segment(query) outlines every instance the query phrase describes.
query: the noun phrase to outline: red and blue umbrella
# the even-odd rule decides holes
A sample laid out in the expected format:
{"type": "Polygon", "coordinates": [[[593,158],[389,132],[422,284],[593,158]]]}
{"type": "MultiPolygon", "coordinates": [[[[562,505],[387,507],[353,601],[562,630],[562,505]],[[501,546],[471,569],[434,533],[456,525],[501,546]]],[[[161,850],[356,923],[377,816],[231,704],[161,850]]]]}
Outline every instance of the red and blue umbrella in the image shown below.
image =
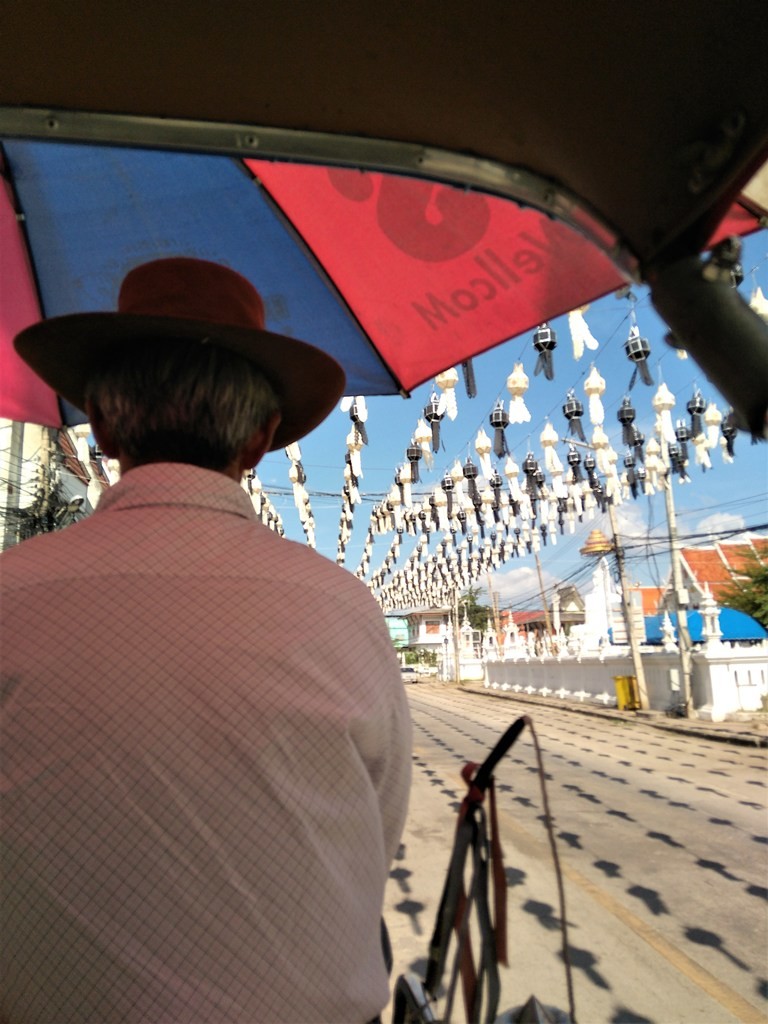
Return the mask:
{"type": "MultiPolygon", "coordinates": [[[[685,345],[710,373],[710,355],[717,383],[754,431],[768,398],[755,382],[765,375],[751,327],[729,329],[707,314],[701,332],[690,312],[668,303],[668,270],[728,234],[752,231],[768,205],[751,179],[768,157],[768,95],[763,85],[767,5],[745,0],[737,17],[727,4],[653,3],[630,25],[620,5],[556,5],[545,9],[494,0],[475,10],[456,0],[411,4],[287,4],[280,0],[167,3],[140,14],[117,0],[29,0],[5,12],[0,43],[0,272],[1,415],[53,424],[78,420],[16,360],[9,339],[34,320],[84,310],[113,310],[120,281],[131,266],[162,255],[194,255],[222,261],[249,277],[265,296],[270,328],[306,339],[336,356],[347,371],[350,394],[405,392],[437,373],[635,279],[655,285],[676,331],[692,323],[685,345]],[[730,379],[733,365],[749,384],[747,400],[739,377],[730,379]]],[[[691,269],[671,289],[689,301],[691,269]]]]}
{"type": "Polygon", "coordinates": [[[255,282],[265,300],[268,324],[274,330],[306,340],[332,354],[347,371],[349,393],[372,395],[406,392],[439,372],[624,284],[627,277],[589,239],[564,223],[503,198],[428,181],[374,172],[176,152],[14,140],[3,144],[7,187],[0,211],[3,293],[0,308],[3,395],[0,415],[54,425],[83,421],[83,413],[65,405],[61,413],[57,399],[17,358],[10,345],[16,332],[38,319],[83,311],[114,309],[120,282],[131,267],[158,256],[184,254],[224,262],[255,282]]]}

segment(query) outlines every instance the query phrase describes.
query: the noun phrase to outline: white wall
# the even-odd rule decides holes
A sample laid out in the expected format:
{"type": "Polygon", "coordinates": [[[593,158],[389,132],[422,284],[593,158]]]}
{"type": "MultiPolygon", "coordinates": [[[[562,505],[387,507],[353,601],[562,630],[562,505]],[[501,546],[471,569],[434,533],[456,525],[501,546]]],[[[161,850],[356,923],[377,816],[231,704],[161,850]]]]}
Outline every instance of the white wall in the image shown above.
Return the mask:
{"type": "MultiPolygon", "coordinates": [[[[721,720],[729,714],[761,710],[763,700],[768,694],[768,649],[764,646],[743,647],[715,644],[709,650],[697,649],[692,657],[692,699],[694,707],[713,720],[721,720]]],[[[487,661],[485,665],[485,684],[496,688],[531,687],[533,692],[548,690],[551,695],[564,690],[564,699],[587,699],[579,694],[615,696],[615,677],[634,675],[630,653],[619,650],[607,652],[603,658],[593,656],[577,658],[569,654],[524,660],[487,661]]],[[[680,662],[677,653],[645,650],[642,654],[650,709],[665,711],[679,701],[680,662]]]]}

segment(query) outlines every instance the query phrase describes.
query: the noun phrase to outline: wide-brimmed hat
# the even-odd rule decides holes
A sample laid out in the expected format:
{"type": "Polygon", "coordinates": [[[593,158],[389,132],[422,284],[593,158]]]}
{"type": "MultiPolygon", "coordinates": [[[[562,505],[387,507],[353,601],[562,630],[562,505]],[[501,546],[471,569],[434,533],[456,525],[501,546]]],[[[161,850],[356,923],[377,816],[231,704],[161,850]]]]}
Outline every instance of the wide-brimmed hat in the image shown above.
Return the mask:
{"type": "Polygon", "coordinates": [[[219,264],[193,258],[179,257],[150,261],[132,269],[122,282],[116,311],[72,314],[42,321],[18,333],[14,343],[19,354],[45,382],[78,408],[84,409],[86,381],[96,367],[111,360],[119,350],[130,351],[130,344],[154,338],[171,338],[215,344],[244,355],[263,372],[279,396],[282,418],[270,450],[275,450],[303,437],[326,418],[345,390],[345,372],[331,356],[310,344],[265,330],[264,304],[256,288],[239,273],[219,264]]]}

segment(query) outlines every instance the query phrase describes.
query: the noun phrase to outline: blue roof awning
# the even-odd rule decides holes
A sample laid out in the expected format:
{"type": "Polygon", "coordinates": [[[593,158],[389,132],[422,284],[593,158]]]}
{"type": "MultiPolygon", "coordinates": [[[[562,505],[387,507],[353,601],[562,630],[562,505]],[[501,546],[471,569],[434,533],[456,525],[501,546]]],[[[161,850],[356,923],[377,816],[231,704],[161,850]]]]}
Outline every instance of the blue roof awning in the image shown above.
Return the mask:
{"type": "MultiPolygon", "coordinates": [[[[722,635],[721,639],[725,641],[758,641],[768,638],[768,631],[758,622],[746,613],[730,608],[721,608],[719,614],[719,624],[722,635]]],[[[664,615],[653,615],[645,617],[646,642],[650,644],[662,644],[662,628],[664,615]]],[[[691,641],[695,643],[703,641],[702,616],[699,611],[690,611],[687,616],[687,623],[691,641]]],[[[670,618],[677,634],[677,613],[670,613],[670,618]]]]}

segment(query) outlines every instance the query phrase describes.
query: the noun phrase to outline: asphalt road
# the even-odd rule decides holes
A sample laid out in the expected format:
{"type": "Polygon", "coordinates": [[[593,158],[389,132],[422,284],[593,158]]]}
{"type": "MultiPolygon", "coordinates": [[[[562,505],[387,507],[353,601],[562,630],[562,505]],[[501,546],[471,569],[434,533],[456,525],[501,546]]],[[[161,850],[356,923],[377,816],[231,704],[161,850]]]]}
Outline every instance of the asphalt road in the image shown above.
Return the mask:
{"type": "MultiPolygon", "coordinates": [[[[579,1023],[629,1022],[661,1024],[765,1022],[768,1015],[768,751],[668,734],[642,723],[606,720],[458,690],[437,683],[407,687],[414,721],[414,775],[408,824],[387,891],[386,914],[395,954],[394,976],[409,970],[422,975],[453,840],[458,805],[466,790],[459,773],[466,761],[481,762],[510,723],[519,715],[530,714],[543,752],[549,800],[564,877],[576,1016],[579,1023]]],[[[501,1013],[535,995],[543,1002],[568,1010],[556,880],[542,816],[544,811],[533,743],[528,729],[496,769],[500,827],[506,868],[511,964],[502,970],[501,1013]]],[[[463,1019],[458,996],[451,1020],[463,1019]]]]}

